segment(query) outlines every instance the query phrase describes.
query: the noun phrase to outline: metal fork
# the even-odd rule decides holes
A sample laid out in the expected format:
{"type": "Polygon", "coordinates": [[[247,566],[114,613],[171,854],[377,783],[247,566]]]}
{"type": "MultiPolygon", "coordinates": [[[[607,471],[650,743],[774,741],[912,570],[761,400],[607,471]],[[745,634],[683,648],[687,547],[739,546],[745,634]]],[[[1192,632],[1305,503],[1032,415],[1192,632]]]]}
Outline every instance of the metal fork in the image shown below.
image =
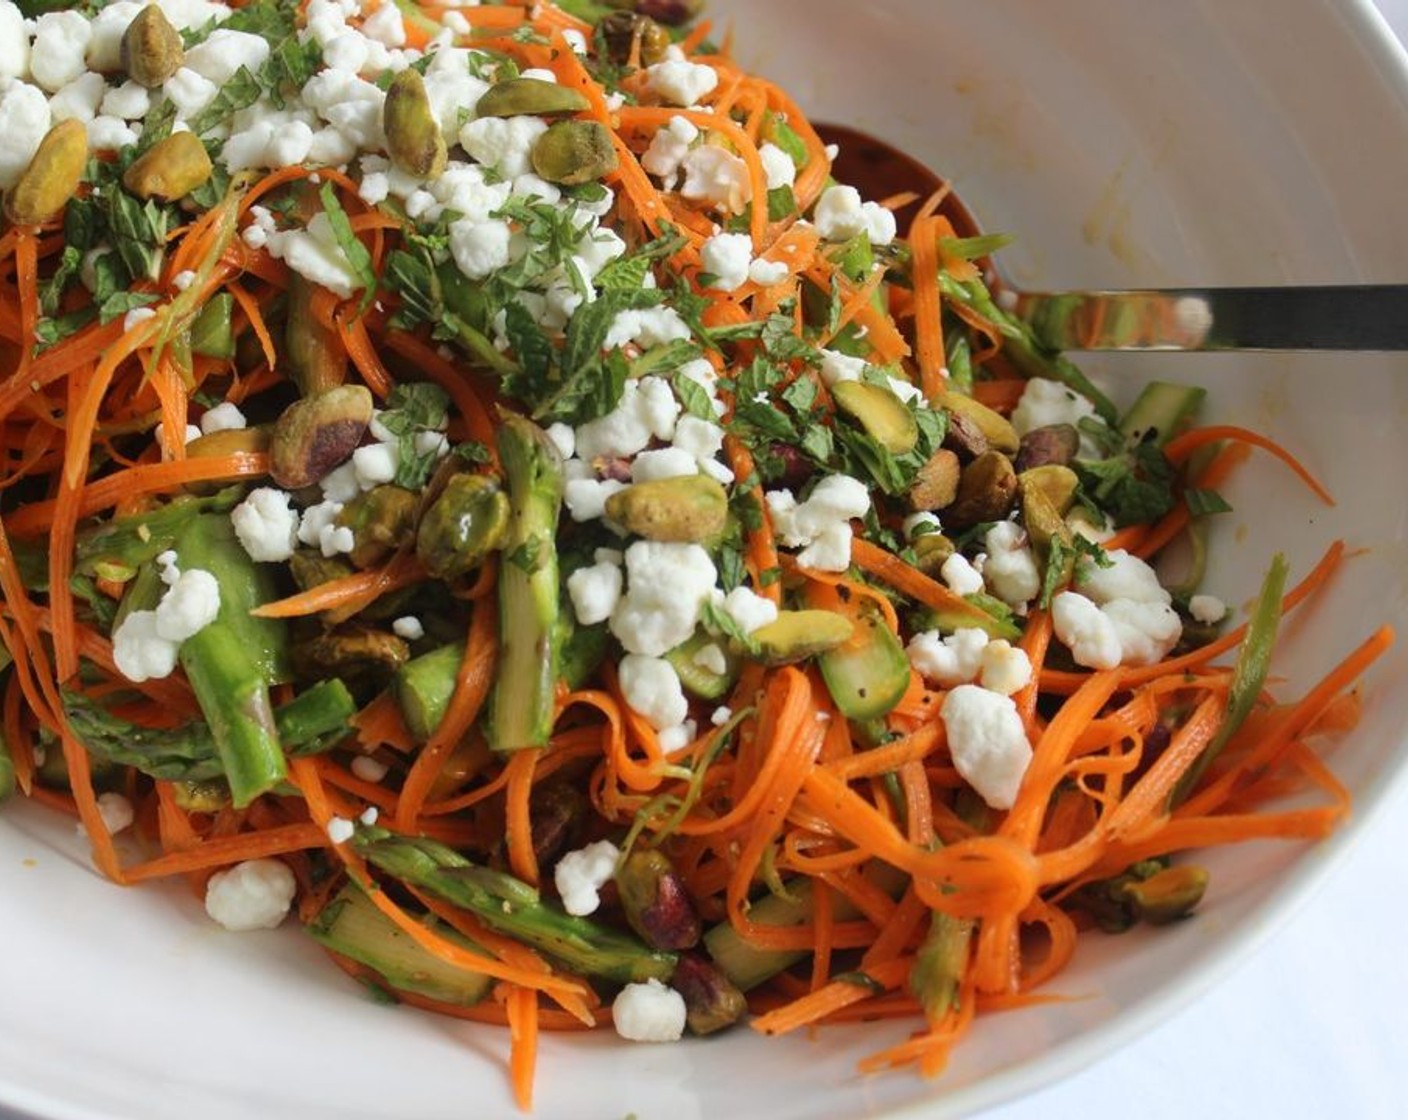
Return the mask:
{"type": "MultiPolygon", "coordinates": [[[[1045,292],[1020,290],[994,270],[993,292],[1001,307],[1029,324],[1040,343],[1058,350],[1149,350],[1172,351],[1280,350],[1408,351],[1408,284],[1307,285],[1045,292]]],[[[915,158],[870,135],[845,126],[827,124],[816,127],[825,140],[841,145],[835,173],[840,181],[854,184],[873,198],[910,190],[926,198],[946,183],[915,158]]],[[[961,238],[979,235],[981,228],[962,200],[950,189],[940,208],[961,238]]]]}

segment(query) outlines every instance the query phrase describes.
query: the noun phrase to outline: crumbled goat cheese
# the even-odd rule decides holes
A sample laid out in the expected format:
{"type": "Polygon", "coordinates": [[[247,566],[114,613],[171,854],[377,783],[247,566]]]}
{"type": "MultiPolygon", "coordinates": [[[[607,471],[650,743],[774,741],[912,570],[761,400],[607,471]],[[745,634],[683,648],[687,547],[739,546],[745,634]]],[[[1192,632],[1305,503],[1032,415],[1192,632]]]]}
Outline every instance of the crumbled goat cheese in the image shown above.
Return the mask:
{"type": "Polygon", "coordinates": [[[624,1039],[641,1042],[676,1042],[682,1037],[686,1023],[687,1011],[683,996],[673,989],[652,978],[642,983],[629,983],[618,994],[612,1004],[612,1019],[616,1032],[624,1039]]]}
{"type": "MultiPolygon", "coordinates": [[[[116,835],[131,826],[135,818],[134,807],[128,798],[116,792],[104,792],[97,796],[97,807],[105,831],[110,835],[116,835]]],[[[86,833],[84,826],[79,823],[78,828],[79,833],[86,833]]]]}
{"type": "Polygon", "coordinates": [[[622,571],[618,565],[611,563],[597,563],[576,570],[569,575],[567,582],[568,591],[577,620],[581,625],[588,626],[606,621],[620,602],[623,582],[622,571]]]}
{"type": "MultiPolygon", "coordinates": [[[[1020,436],[1034,429],[1059,424],[1078,426],[1081,419],[1096,417],[1096,409],[1090,401],[1065,385],[1054,380],[1034,377],[1029,380],[1009,419],[1020,436]]],[[[1082,454],[1088,455],[1089,451],[1083,447],[1082,454]]]]}
{"type": "Polygon", "coordinates": [[[759,595],[746,586],[740,586],[735,588],[724,597],[722,605],[724,611],[738,626],[747,635],[762,627],[777,620],[779,613],[777,605],[771,600],[759,595]]]}
{"type": "Polygon", "coordinates": [[[628,705],[658,730],[681,724],[688,714],[688,704],[677,672],[671,664],[662,658],[637,654],[626,654],[619,663],[619,677],[622,694],[628,705]]]}
{"type": "Polygon", "coordinates": [[[84,15],[73,11],[56,11],[40,15],[35,24],[35,34],[29,55],[29,71],[34,83],[52,94],[83,74],[86,68],[86,51],[92,36],[92,25],[84,15]]]}
{"type": "Polygon", "coordinates": [[[347,843],[355,834],[355,827],[352,821],[334,815],[327,825],[327,835],[334,844],[347,843]]]}
{"type": "Polygon", "coordinates": [[[942,528],[940,520],[934,513],[927,511],[921,511],[909,515],[902,521],[902,530],[908,540],[914,540],[923,535],[940,532],[942,528]]]}
{"type": "Polygon", "coordinates": [[[843,381],[856,381],[862,378],[867,363],[861,358],[830,349],[822,349],[819,371],[823,381],[830,388],[843,381]]]}
{"type": "Polygon", "coordinates": [[[517,116],[506,118],[485,117],[472,120],[461,129],[459,136],[461,145],[470,156],[485,167],[494,168],[503,178],[511,180],[517,176],[532,171],[531,153],[537,141],[548,129],[546,121],[534,116],[517,116]]]}
{"type": "Polygon", "coordinates": [[[136,683],[168,677],[175,668],[179,645],[161,637],[156,630],[156,612],[152,610],[136,610],[129,613],[113,633],[113,655],[116,668],[129,680],[136,683]]]}
{"type": "Polygon", "coordinates": [[[362,780],[375,784],[380,783],[387,775],[389,767],[372,756],[364,755],[358,755],[351,762],[350,769],[353,774],[362,780]]]}
{"type": "Polygon", "coordinates": [[[633,484],[679,477],[696,475],[699,468],[694,456],[683,450],[673,447],[645,451],[636,456],[631,465],[631,477],[633,484]]]}
{"type": "Polygon", "coordinates": [[[712,67],[685,61],[666,60],[646,68],[646,86],[666,102],[683,107],[692,106],[718,86],[718,75],[712,67]]]}
{"type": "Polygon", "coordinates": [[[397,445],[388,443],[375,443],[360,447],[355,450],[352,457],[353,468],[359,485],[363,490],[370,490],[376,486],[392,482],[395,478],[400,464],[399,449],[397,445]]]}
{"type": "Polygon", "coordinates": [[[710,719],[711,724],[716,727],[721,727],[727,723],[732,718],[733,714],[732,709],[727,706],[719,706],[712,713],[710,719]]]}
{"type": "Polygon", "coordinates": [[[29,67],[30,43],[25,27],[24,17],[16,5],[7,0],[0,0],[0,86],[9,80],[24,77],[29,67]]]}
{"type": "Polygon", "coordinates": [[[343,299],[349,298],[363,283],[335,238],[331,223],[325,213],[318,213],[307,224],[306,229],[292,229],[268,234],[266,244],[271,255],[284,261],[289,267],[309,281],[327,288],[343,299]]]}
{"type": "Polygon", "coordinates": [[[797,168],[791,156],[775,144],[765,142],[758,150],[769,190],[775,190],[794,185],[796,178],[797,168]]]}
{"type": "Polygon", "coordinates": [[[890,244],[896,235],[896,222],[892,213],[874,202],[862,202],[859,192],[852,186],[837,185],[825,189],[814,208],[813,219],[820,235],[827,241],[845,241],[865,234],[873,245],[882,246],[890,244]]]}
{"type": "Polygon", "coordinates": [[[749,235],[741,233],[722,233],[709,238],[701,249],[702,270],[711,276],[707,286],[713,289],[729,292],[735,291],[747,281],[752,260],[752,240],[749,235]]]}
{"type": "Polygon", "coordinates": [[[1023,778],[1032,758],[1032,752],[1021,717],[1012,698],[984,688],[966,684],[955,687],[945,698],[940,714],[945,726],[950,753],[957,771],[989,806],[996,809],[1010,809],[1014,804],[1023,778]]]}
{"type": "Polygon", "coordinates": [[[687,341],[691,336],[690,328],[675,309],[667,306],[661,306],[636,310],[628,310],[617,313],[608,330],[603,346],[607,350],[633,343],[644,350],[675,341],[687,341]]]}
{"type": "Polygon", "coordinates": [[[985,535],[987,559],[983,569],[983,577],[991,593],[1010,606],[1021,607],[1041,594],[1042,574],[1036,557],[1029,545],[1026,532],[1014,522],[1005,521],[995,524],[985,535]]]}
{"type": "Polygon", "coordinates": [[[746,163],[739,157],[721,148],[709,144],[690,149],[681,162],[680,167],[685,177],[680,193],[685,199],[703,202],[731,213],[740,213],[751,199],[751,181],[746,163]]]}
{"type": "Polygon", "coordinates": [[[961,597],[982,592],[984,588],[984,575],[979,573],[970,561],[960,553],[955,552],[946,559],[940,569],[940,575],[950,590],[961,597]]]}
{"type": "Polygon", "coordinates": [[[43,93],[33,86],[22,82],[14,82],[0,92],[0,136],[4,137],[4,144],[0,146],[0,190],[7,190],[13,187],[30,162],[51,125],[51,117],[48,103],[43,93]]]}
{"type": "Polygon", "coordinates": [[[67,84],[50,99],[49,106],[52,119],[57,122],[68,119],[76,119],[86,124],[96,116],[98,107],[107,91],[107,83],[101,74],[86,72],[67,84]]]}
{"type": "Polygon", "coordinates": [[[616,408],[605,416],[589,422],[576,429],[575,450],[580,458],[589,462],[598,458],[632,457],[643,450],[653,438],[669,441],[673,436],[681,408],[668,382],[658,377],[647,377],[627,382],[616,408]]]}
{"type": "Polygon", "coordinates": [[[708,672],[720,676],[726,675],[728,668],[728,661],[723,649],[717,643],[709,643],[700,648],[691,659],[694,664],[708,672]]]}
{"type": "Polygon", "coordinates": [[[599,480],[594,478],[570,479],[565,483],[563,499],[572,519],[579,523],[603,518],[607,499],[626,488],[626,483],[612,479],[599,480]]]}
{"type": "Polygon", "coordinates": [[[228,931],[238,932],[277,928],[288,914],[296,889],[296,879],[287,865],[277,859],[263,858],[242,862],[211,876],[206,887],[205,908],[209,916],[228,931]]]}
{"type": "Polygon", "coordinates": [[[976,679],[982,668],[984,651],[989,643],[987,632],[976,628],[961,628],[942,638],[937,630],[924,631],[913,636],[906,647],[906,654],[911,666],[927,680],[946,687],[968,683],[976,679]]]}
{"type": "Polygon", "coordinates": [[[1003,639],[989,641],[983,649],[979,682],[983,688],[1005,695],[1012,695],[1030,683],[1032,672],[1031,662],[1026,652],[1003,639]]]}
{"type": "Polygon", "coordinates": [[[649,173],[662,179],[666,189],[674,189],[683,159],[699,136],[699,131],[687,118],[676,116],[654,134],[650,144],[641,157],[642,167],[649,173]]]}
{"type": "MultiPolygon", "coordinates": [[[[687,543],[636,541],[626,551],[627,591],[611,618],[610,629],[628,652],[659,657],[691,636],[697,625],[703,604],[713,591],[718,575],[708,552],[697,544],[687,543]]],[[[681,722],[682,714],[663,725],[681,722]]]]}
{"type": "Polygon", "coordinates": [[[789,548],[802,548],[796,560],[800,566],[822,571],[844,571],[849,565],[852,534],[849,520],[864,516],[870,507],[870,495],[862,482],[845,475],[831,475],[818,482],[805,502],[799,504],[790,490],[770,491],[765,496],[774,529],[782,543],[789,548]]]}
{"type": "Polygon", "coordinates": [[[769,287],[782,283],[791,273],[791,267],[785,262],[758,258],[751,262],[748,272],[748,279],[762,287],[769,287]]]}
{"type": "Polygon", "coordinates": [[[155,611],[155,628],[157,636],[169,642],[178,644],[193,636],[215,620],[220,611],[220,590],[218,582],[213,574],[202,569],[186,569],[166,590],[155,611]]]}
{"type": "Polygon", "coordinates": [[[271,50],[269,42],[261,35],[222,28],[217,28],[201,43],[185,51],[183,65],[219,86],[227,84],[242,66],[252,73],[257,73],[269,57],[271,50]]]}
{"type": "Polygon", "coordinates": [[[1171,595],[1160,585],[1156,572],[1145,562],[1122,549],[1107,553],[1108,566],[1102,567],[1084,557],[1076,566],[1074,585],[1079,592],[1067,591],[1056,598],[1078,594],[1095,605],[1114,631],[1119,647],[1119,658],[1112,664],[1083,660],[1077,646],[1084,647],[1088,656],[1099,655],[1102,662],[1109,662],[1109,650],[1105,627],[1091,620],[1090,613],[1068,599],[1060,613],[1053,613],[1053,632],[1071,649],[1078,663],[1094,668],[1113,668],[1116,664],[1145,665],[1159,661],[1173,648],[1182,632],[1181,621],[1171,605],[1171,595]]]}
{"type": "Polygon", "coordinates": [[[247,428],[247,419],[235,403],[225,401],[207,410],[200,419],[200,427],[203,434],[211,434],[215,432],[227,430],[239,430],[247,428]]]}
{"type": "Polygon", "coordinates": [[[1206,594],[1195,594],[1189,600],[1188,605],[1189,613],[1194,620],[1205,625],[1211,625],[1221,622],[1226,616],[1228,609],[1225,603],[1220,599],[1214,596],[1206,594]]]}
{"type": "Polygon", "coordinates": [[[599,891],[613,877],[616,865],[621,855],[620,849],[610,841],[601,840],[563,855],[554,868],[554,882],[567,914],[580,917],[594,913],[600,905],[599,891]]]}
{"type": "Polygon", "coordinates": [[[425,633],[424,625],[418,617],[408,615],[396,618],[392,624],[393,633],[409,642],[415,642],[424,637],[425,633]]]}

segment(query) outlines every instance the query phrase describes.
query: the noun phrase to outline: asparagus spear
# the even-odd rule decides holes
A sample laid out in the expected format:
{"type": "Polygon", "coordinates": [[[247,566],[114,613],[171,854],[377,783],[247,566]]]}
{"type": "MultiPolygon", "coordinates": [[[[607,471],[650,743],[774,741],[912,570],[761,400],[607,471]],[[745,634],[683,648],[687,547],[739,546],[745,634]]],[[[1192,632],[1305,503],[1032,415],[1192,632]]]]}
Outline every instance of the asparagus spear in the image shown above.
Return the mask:
{"type": "Polygon", "coordinates": [[[204,513],[226,513],[238,503],[243,493],[242,487],[227,487],[207,498],[179,497],[148,512],[117,518],[80,535],[75,548],[75,574],[82,576],[99,576],[121,580],[129,579],[141,565],[150,562],[159,554],[173,547],[192,519],[204,513]]]}
{"type": "MultiPolygon", "coordinates": [[[[120,765],[129,766],[160,780],[202,782],[225,775],[210,726],[202,720],[164,729],[144,728],[113,714],[82,694],[66,692],[63,700],[70,727],[91,755],[120,765]]],[[[340,679],[319,682],[273,712],[278,738],[290,755],[310,755],[328,749],[337,742],[356,710],[356,702],[340,679]]]]}
{"type": "Polygon", "coordinates": [[[578,973],[624,983],[651,979],[668,980],[678,959],[674,953],[650,949],[634,937],[565,913],[539,899],[538,891],[514,877],[477,866],[447,846],[431,840],[400,836],[378,827],[359,826],[353,838],[354,847],[375,866],[394,877],[471,912],[491,928],[542,951],[578,973]]]}
{"type": "Polygon", "coordinates": [[[463,660],[465,645],[462,641],[446,645],[408,661],[397,671],[394,687],[395,695],[409,729],[418,741],[427,741],[442,721],[453,694],[459,668],[463,660]]]}
{"type": "Polygon", "coordinates": [[[182,644],[179,657],[212,733],[235,807],[242,807],[280,783],[288,772],[269,695],[269,685],[285,676],[287,629],[281,622],[253,617],[250,611],[275,597],[269,576],[254,563],[237,540],[228,517],[201,515],[191,520],[177,543],[180,566],[211,571],[220,586],[221,600],[217,619],[182,644]]]}
{"type": "Polygon", "coordinates": [[[500,752],[545,745],[551,730],[557,674],[558,650],[559,577],[555,538],[564,485],[560,455],[547,435],[528,419],[501,409],[497,442],[510,500],[510,518],[503,545],[503,558],[498,578],[501,645],[500,665],[488,712],[487,735],[490,745],[500,752]]]}

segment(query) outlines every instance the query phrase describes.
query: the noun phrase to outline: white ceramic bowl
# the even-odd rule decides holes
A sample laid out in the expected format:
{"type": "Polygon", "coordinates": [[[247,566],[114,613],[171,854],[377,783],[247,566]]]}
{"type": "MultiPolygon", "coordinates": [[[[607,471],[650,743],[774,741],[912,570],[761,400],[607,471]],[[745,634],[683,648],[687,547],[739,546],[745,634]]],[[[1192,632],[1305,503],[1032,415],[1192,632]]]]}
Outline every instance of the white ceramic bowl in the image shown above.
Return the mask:
{"type": "MultiPolygon", "coordinates": [[[[1408,252],[1408,69],[1366,0],[1283,0],[1270,4],[919,0],[715,0],[720,18],[736,13],[737,54],[787,84],[816,118],[848,122],[909,147],[952,178],[989,227],[1021,235],[1005,258],[1017,283],[1063,286],[1401,279],[1408,252]]],[[[0,814],[0,1105],[52,1118],[357,1120],[510,1116],[502,1033],[372,1004],[294,931],[222,935],[179,888],[121,891],[96,879],[71,829],[24,805],[0,814]]],[[[1015,1094],[1092,1060],[1187,997],[1290,908],[1359,829],[1398,771],[1408,692],[1390,687],[1408,668],[1408,647],[1399,647],[1372,675],[1363,724],[1332,758],[1359,801],[1354,823],[1319,848],[1258,844],[1209,856],[1215,886],[1198,920],[1158,933],[1089,939],[1055,990],[1084,998],[982,1020],[942,1081],[926,1083],[906,1074],[861,1080],[856,1059],[903,1036],[906,1025],[882,1024],[767,1042],[747,1031],[678,1046],[632,1047],[608,1035],[548,1039],[542,1055],[537,1114],[550,1118],[769,1116],[770,1120],[957,1115],[1015,1094]]],[[[1402,515],[1408,444],[1397,435],[1408,411],[1401,361],[1372,356],[1113,357],[1086,364],[1119,394],[1152,377],[1200,382],[1212,390],[1208,415],[1269,431],[1295,450],[1342,499],[1334,509],[1318,508],[1281,470],[1257,459],[1226,492],[1237,512],[1220,519],[1210,588],[1237,605],[1251,596],[1270,553],[1281,549],[1301,573],[1336,535],[1368,551],[1348,564],[1329,595],[1290,624],[1276,671],[1296,690],[1385,620],[1408,630],[1408,523],[1402,515]]]]}

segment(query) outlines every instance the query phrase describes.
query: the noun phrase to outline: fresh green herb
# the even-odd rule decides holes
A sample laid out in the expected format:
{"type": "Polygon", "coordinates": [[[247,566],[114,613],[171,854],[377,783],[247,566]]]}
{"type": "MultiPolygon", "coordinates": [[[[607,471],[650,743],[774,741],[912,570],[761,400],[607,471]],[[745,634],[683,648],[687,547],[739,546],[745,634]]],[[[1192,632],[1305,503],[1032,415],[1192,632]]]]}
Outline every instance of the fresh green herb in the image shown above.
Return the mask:
{"type": "Polygon", "coordinates": [[[620,257],[604,266],[595,279],[596,286],[603,291],[625,288],[633,290],[642,288],[653,262],[669,257],[680,250],[687,243],[687,239],[672,227],[667,226],[659,237],[649,242],[633,253],[620,257]]]}
{"type": "Polygon", "coordinates": [[[742,649],[750,653],[756,650],[756,644],[734,618],[712,601],[706,601],[701,611],[701,620],[707,628],[727,638],[742,649]]]}
{"type": "Polygon", "coordinates": [[[989,255],[1011,244],[1015,240],[1012,235],[1003,233],[994,233],[964,238],[948,237],[939,239],[940,250],[947,257],[970,261],[989,255]]]}
{"type": "Polygon", "coordinates": [[[1232,506],[1216,490],[1193,488],[1185,491],[1184,497],[1190,513],[1194,518],[1231,512],[1232,506]]]}
{"type": "Polygon", "coordinates": [[[1112,562],[1105,550],[1081,534],[1075,532],[1068,543],[1058,535],[1051,537],[1038,606],[1043,610],[1048,609],[1055,594],[1069,582],[1079,559],[1084,556],[1101,568],[1111,567],[1112,562]]]}
{"type": "Polygon", "coordinates": [[[134,157],[139,157],[159,142],[168,138],[176,121],[178,110],[175,102],[163,95],[143,118],[141,135],[135,148],[134,157]]]}
{"type": "Polygon", "coordinates": [[[224,122],[235,113],[254,104],[265,91],[259,77],[245,66],[241,65],[206,107],[189,122],[191,130],[198,136],[205,134],[224,122]]]}
{"type": "MultiPolygon", "coordinates": [[[[1102,460],[1077,459],[1073,464],[1085,494],[1097,508],[1108,512],[1117,528],[1153,521],[1169,511],[1174,503],[1173,487],[1176,476],[1175,469],[1159,447],[1145,441],[1125,447],[1121,438],[1119,450],[1102,460]]],[[[1080,430],[1111,446],[1107,436],[1110,430],[1101,422],[1085,418],[1079,422],[1080,430]]]]}
{"type": "Polygon", "coordinates": [[[364,291],[358,314],[364,312],[374,297],[376,288],[376,276],[370,253],[354,232],[346,214],[337,198],[332,182],[324,182],[320,190],[320,199],[335,239],[357,278],[357,283],[364,291]]]}
{"type": "Polygon", "coordinates": [[[83,251],[70,243],[64,249],[55,272],[40,285],[39,298],[41,313],[46,316],[54,316],[57,312],[64,289],[72,277],[78,274],[81,266],[83,251]]]}
{"type": "Polygon", "coordinates": [[[710,423],[717,423],[718,419],[714,411],[710,397],[702,385],[693,379],[677,372],[671,381],[677,398],[687,414],[710,423]]]}
{"type": "Polygon", "coordinates": [[[417,450],[417,435],[428,432],[440,433],[446,425],[449,411],[449,398],[445,390],[430,382],[398,384],[387,398],[385,410],[380,414],[379,421],[387,430],[397,436],[399,459],[394,484],[414,491],[424,487],[440,457],[437,450],[431,449],[423,453],[417,450]]]}
{"type": "Polygon", "coordinates": [[[126,291],[117,291],[100,303],[98,310],[98,319],[101,324],[106,324],[134,309],[152,304],[160,298],[153,293],[126,291]]]}

